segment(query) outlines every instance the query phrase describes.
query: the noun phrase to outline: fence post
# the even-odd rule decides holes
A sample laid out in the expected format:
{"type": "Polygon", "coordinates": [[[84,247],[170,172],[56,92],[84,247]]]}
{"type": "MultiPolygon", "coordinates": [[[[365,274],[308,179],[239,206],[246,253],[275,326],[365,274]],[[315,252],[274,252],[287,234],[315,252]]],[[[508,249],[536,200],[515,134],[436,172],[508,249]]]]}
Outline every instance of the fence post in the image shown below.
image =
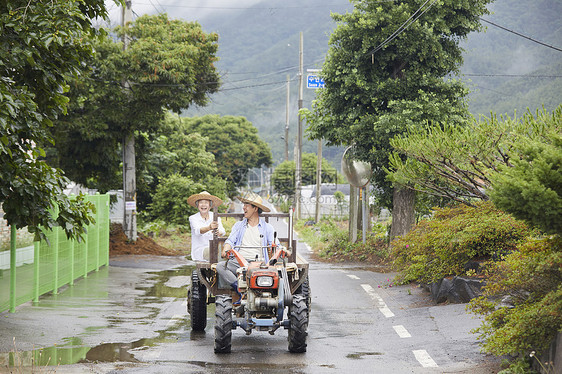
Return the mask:
{"type": "Polygon", "coordinates": [[[11,224],[11,228],[10,259],[10,310],[9,308],[10,313],[14,313],[16,304],[16,240],[17,236],[16,235],[16,226],[11,224]]]}
{"type": "Polygon", "coordinates": [[[106,221],[105,228],[104,246],[105,250],[105,266],[109,265],[109,249],[110,229],[111,227],[109,214],[110,212],[110,196],[107,192],[105,195],[104,202],[104,207],[105,223],[106,221]]]}
{"type": "Polygon", "coordinates": [[[97,240],[98,246],[97,244],[96,255],[96,272],[99,271],[100,266],[100,248],[101,244],[100,235],[100,218],[101,214],[100,209],[100,197],[99,193],[92,197],[95,199],[96,213],[96,224],[97,240]]]}
{"type": "Polygon", "coordinates": [[[59,235],[60,227],[56,226],[58,227],[53,228],[53,230],[54,234],[53,239],[54,261],[54,275],[53,294],[58,294],[58,290],[59,266],[59,235]]]}
{"type": "Polygon", "coordinates": [[[85,279],[88,275],[88,245],[89,247],[88,241],[89,231],[91,230],[88,230],[84,236],[84,249],[85,247],[84,254],[84,262],[83,260],[84,268],[84,277],[85,279]]]}
{"type": "Polygon", "coordinates": [[[33,302],[38,302],[39,300],[40,275],[40,251],[41,241],[34,241],[34,291],[33,302]]]}
{"type": "Polygon", "coordinates": [[[75,239],[71,239],[73,240],[69,240],[70,248],[70,263],[71,261],[70,268],[70,286],[74,285],[75,273],[75,239]]]}

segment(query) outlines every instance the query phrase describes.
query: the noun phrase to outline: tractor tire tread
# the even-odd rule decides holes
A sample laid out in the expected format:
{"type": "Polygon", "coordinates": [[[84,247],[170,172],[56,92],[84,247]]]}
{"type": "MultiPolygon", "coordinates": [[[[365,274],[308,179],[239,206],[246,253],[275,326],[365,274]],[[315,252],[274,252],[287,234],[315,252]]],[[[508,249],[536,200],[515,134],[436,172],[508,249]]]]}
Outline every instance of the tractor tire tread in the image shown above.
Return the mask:
{"type": "Polygon", "coordinates": [[[300,294],[295,294],[293,297],[293,302],[289,310],[290,325],[288,333],[289,351],[292,353],[302,353],[306,352],[307,345],[306,340],[307,336],[308,318],[308,308],[306,304],[306,300],[304,296],[300,294]]]}
{"type": "Polygon", "coordinates": [[[232,325],[232,300],[229,296],[223,295],[217,295],[215,302],[216,309],[215,315],[216,319],[215,326],[215,340],[214,353],[231,353],[232,325]]]}
{"type": "Polygon", "coordinates": [[[190,315],[192,331],[204,331],[207,323],[207,308],[206,299],[207,293],[206,286],[200,282],[198,274],[196,270],[193,270],[191,278],[191,288],[188,294],[188,311],[190,315]]]}

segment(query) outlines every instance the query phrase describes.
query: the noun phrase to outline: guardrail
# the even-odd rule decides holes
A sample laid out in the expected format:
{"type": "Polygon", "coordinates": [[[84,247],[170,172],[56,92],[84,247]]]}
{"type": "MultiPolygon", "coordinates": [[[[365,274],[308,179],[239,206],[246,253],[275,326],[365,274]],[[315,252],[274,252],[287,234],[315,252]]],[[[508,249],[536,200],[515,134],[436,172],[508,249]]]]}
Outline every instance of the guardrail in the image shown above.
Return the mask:
{"type": "Polygon", "coordinates": [[[40,296],[50,292],[57,294],[60,287],[67,285],[73,285],[76,279],[87,276],[90,271],[97,271],[101,267],[109,263],[109,194],[101,195],[89,195],[85,197],[96,206],[95,223],[88,226],[85,238],[81,242],[67,239],[63,229],[57,227],[47,233],[49,244],[45,241],[34,242],[34,246],[23,248],[16,248],[16,231],[14,226],[11,230],[11,246],[8,257],[5,251],[0,253],[0,312],[7,310],[14,313],[17,306],[29,301],[37,302],[40,296]],[[9,265],[5,262],[9,259],[9,265]]]}

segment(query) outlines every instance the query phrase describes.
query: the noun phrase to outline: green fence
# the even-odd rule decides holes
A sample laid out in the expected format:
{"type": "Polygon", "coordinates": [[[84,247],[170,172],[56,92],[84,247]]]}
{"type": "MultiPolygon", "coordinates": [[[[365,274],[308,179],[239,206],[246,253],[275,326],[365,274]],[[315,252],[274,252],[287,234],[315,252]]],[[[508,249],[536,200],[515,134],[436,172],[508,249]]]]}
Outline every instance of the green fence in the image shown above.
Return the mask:
{"type": "Polygon", "coordinates": [[[49,292],[57,293],[59,288],[65,285],[73,285],[74,281],[81,277],[86,277],[88,273],[108,264],[109,260],[109,194],[103,195],[88,195],[87,199],[96,205],[95,224],[87,226],[87,233],[83,241],[68,240],[63,230],[57,227],[47,234],[50,244],[44,241],[36,242],[32,246],[23,248],[16,248],[15,241],[15,229],[12,227],[11,249],[0,253],[0,312],[7,310],[14,312],[16,306],[29,301],[38,301],[40,296],[49,292]]]}

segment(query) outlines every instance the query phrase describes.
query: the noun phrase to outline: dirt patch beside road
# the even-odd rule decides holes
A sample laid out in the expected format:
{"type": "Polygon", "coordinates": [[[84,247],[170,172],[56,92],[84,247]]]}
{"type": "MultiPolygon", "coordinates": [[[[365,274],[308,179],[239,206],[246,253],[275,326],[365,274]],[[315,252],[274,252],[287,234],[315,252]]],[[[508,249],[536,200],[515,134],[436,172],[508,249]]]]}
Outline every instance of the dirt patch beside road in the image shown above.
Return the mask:
{"type": "Polygon", "coordinates": [[[122,228],[122,225],[118,223],[112,223],[110,229],[110,241],[109,256],[114,256],[130,254],[135,255],[150,255],[173,256],[183,255],[183,252],[164,247],[158,244],[152,239],[139,232],[137,242],[129,242],[122,228]]]}

